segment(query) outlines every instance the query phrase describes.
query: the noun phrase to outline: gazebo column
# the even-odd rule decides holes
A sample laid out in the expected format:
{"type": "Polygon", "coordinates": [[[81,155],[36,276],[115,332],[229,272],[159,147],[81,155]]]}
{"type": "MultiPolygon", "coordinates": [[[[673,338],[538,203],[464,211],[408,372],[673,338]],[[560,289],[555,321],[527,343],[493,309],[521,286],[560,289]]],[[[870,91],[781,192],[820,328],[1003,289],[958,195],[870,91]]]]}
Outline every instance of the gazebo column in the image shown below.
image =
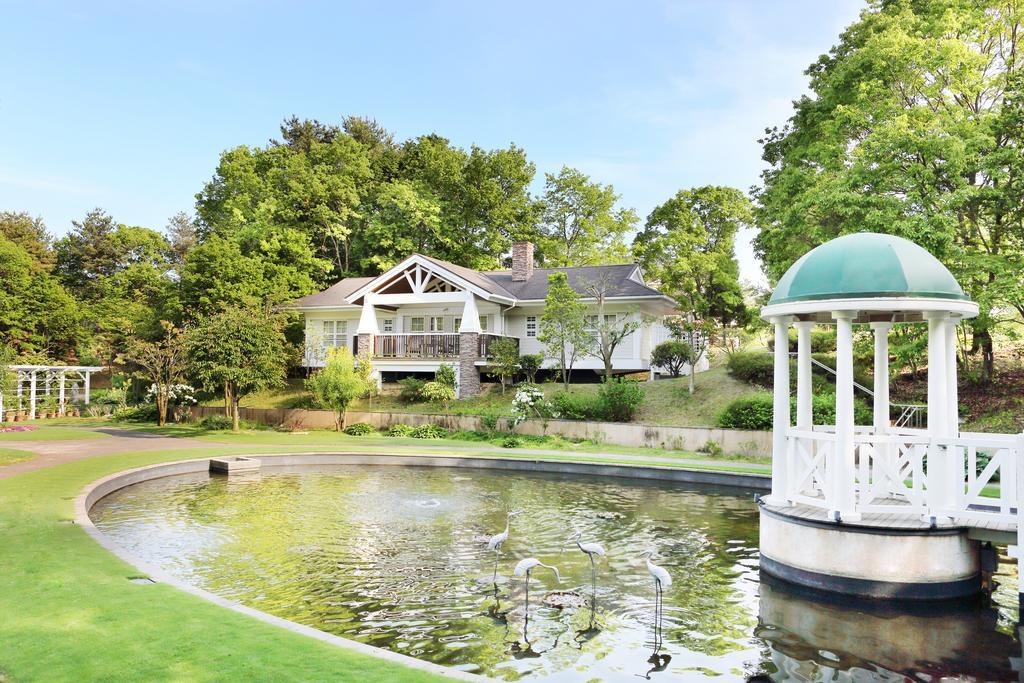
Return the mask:
{"type": "Polygon", "coordinates": [[[774,340],[773,415],[772,490],[765,502],[771,505],[788,505],[788,461],[787,454],[788,442],[787,433],[791,425],[790,412],[789,344],[788,329],[792,318],[788,316],[771,317],[775,332],[774,340]]]}
{"type": "Polygon", "coordinates": [[[945,368],[946,376],[946,388],[945,392],[947,404],[947,428],[950,436],[959,436],[958,383],[957,356],[957,344],[956,329],[959,319],[952,317],[946,321],[946,353],[947,359],[945,368]]]}
{"type": "Polygon", "coordinates": [[[934,440],[929,444],[926,477],[928,505],[933,513],[929,516],[940,517],[933,512],[950,508],[956,500],[955,453],[936,443],[934,439],[952,436],[949,420],[948,381],[947,367],[949,360],[947,350],[949,315],[946,311],[925,312],[924,317],[928,322],[928,412],[927,416],[928,434],[934,440]]]}
{"type": "Polygon", "coordinates": [[[833,473],[830,478],[833,484],[830,517],[847,521],[855,521],[861,518],[856,511],[855,477],[854,407],[853,348],[853,319],[857,316],[857,311],[836,311],[831,314],[837,325],[836,360],[835,452],[833,473]]]}
{"type": "Polygon", "coordinates": [[[813,321],[798,321],[794,324],[798,332],[797,375],[797,401],[796,428],[803,430],[811,430],[813,426],[813,412],[811,346],[811,331],[815,324],[813,321]]]}
{"type": "Polygon", "coordinates": [[[59,374],[60,385],[59,383],[59,414],[62,415],[66,412],[66,375],[65,371],[61,371],[59,374]]]}
{"type": "Polygon", "coordinates": [[[30,406],[30,419],[36,419],[36,405],[37,383],[37,372],[33,369],[30,374],[30,390],[29,394],[30,406]]]}
{"type": "Polygon", "coordinates": [[[87,406],[90,404],[91,373],[92,372],[86,370],[83,374],[84,380],[84,402],[87,406]]]}
{"type": "Polygon", "coordinates": [[[889,363],[888,334],[892,326],[892,322],[874,322],[869,325],[874,333],[874,340],[873,425],[876,434],[884,434],[889,430],[890,424],[889,363]]]}

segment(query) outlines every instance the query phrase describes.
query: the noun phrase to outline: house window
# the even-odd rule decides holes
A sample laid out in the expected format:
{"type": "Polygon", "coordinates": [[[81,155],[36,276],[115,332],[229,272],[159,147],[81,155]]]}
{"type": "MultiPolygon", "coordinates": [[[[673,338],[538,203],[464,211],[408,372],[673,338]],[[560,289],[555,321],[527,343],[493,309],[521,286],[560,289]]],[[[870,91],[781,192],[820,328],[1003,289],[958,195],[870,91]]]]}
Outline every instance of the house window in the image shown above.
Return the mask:
{"type": "Polygon", "coordinates": [[[382,333],[390,333],[394,332],[394,319],[382,319],[382,333]]]}
{"type": "Polygon", "coordinates": [[[430,331],[433,332],[439,333],[444,331],[444,320],[443,316],[430,316],[430,331]]]}
{"type": "Polygon", "coordinates": [[[411,317],[410,320],[410,331],[415,333],[416,332],[424,332],[424,317],[411,317]]]}
{"type": "Polygon", "coordinates": [[[488,328],[488,316],[480,316],[479,319],[480,323],[480,327],[483,332],[487,332],[488,328]]]}
{"type": "Polygon", "coordinates": [[[585,329],[590,332],[596,332],[598,324],[598,316],[594,315],[585,315],[585,329]]]}
{"type": "Polygon", "coordinates": [[[617,314],[606,314],[604,317],[605,325],[614,325],[617,319],[617,314]]]}
{"type": "Polygon", "coordinates": [[[344,346],[348,346],[347,337],[347,321],[341,320],[342,321],[324,320],[322,329],[323,335],[323,343],[325,348],[329,347],[334,348],[344,346]]]}
{"type": "Polygon", "coordinates": [[[536,316],[526,316],[526,337],[531,338],[535,338],[537,335],[537,320],[536,316]]]}

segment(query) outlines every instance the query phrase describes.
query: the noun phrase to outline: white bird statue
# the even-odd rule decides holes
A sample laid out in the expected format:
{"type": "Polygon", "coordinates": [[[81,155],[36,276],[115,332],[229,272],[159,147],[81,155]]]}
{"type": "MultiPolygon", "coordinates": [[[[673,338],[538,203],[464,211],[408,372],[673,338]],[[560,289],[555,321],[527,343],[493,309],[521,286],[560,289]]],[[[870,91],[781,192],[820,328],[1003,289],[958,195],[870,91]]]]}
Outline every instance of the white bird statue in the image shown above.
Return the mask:
{"type": "Polygon", "coordinates": [[[647,570],[655,582],[656,593],[655,610],[655,657],[661,646],[659,634],[661,621],[663,613],[663,588],[671,586],[672,580],[670,575],[667,570],[651,562],[651,557],[656,552],[653,550],[646,550],[641,555],[646,561],[647,570]]]}
{"type": "Polygon", "coordinates": [[[503,531],[490,537],[487,543],[487,549],[495,552],[494,572],[492,581],[496,583],[496,574],[501,548],[504,542],[508,539],[510,530],[510,522],[512,518],[520,514],[520,511],[512,511],[507,514],[506,525],[503,531]]]}
{"type": "Polygon", "coordinates": [[[529,583],[531,571],[538,566],[553,570],[557,580],[560,584],[561,580],[558,569],[553,566],[547,565],[535,558],[525,558],[518,563],[514,569],[514,575],[518,577],[525,576],[526,596],[525,596],[527,619],[528,617],[529,583]]]}
{"type": "Polygon", "coordinates": [[[575,542],[579,549],[589,557],[592,569],[592,581],[596,583],[596,573],[595,556],[601,557],[605,557],[606,552],[603,546],[596,542],[586,543],[581,543],[582,532],[577,531],[568,539],[570,543],[575,542]]]}

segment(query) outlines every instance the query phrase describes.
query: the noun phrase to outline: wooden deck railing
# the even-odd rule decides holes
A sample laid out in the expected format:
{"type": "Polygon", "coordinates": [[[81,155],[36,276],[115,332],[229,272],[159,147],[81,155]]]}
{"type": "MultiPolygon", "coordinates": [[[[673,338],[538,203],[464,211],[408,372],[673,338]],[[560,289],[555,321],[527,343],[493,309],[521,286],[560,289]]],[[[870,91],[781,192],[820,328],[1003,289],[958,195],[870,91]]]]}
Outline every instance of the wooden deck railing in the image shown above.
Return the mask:
{"type": "Polygon", "coordinates": [[[459,358],[459,334],[451,333],[414,333],[392,334],[378,334],[374,338],[374,358],[459,358]]]}
{"type": "Polygon", "coordinates": [[[496,341],[503,338],[513,339],[516,343],[517,350],[519,346],[519,339],[514,337],[509,337],[502,335],[482,333],[479,338],[478,358],[485,359],[489,359],[491,356],[491,345],[496,341]]]}

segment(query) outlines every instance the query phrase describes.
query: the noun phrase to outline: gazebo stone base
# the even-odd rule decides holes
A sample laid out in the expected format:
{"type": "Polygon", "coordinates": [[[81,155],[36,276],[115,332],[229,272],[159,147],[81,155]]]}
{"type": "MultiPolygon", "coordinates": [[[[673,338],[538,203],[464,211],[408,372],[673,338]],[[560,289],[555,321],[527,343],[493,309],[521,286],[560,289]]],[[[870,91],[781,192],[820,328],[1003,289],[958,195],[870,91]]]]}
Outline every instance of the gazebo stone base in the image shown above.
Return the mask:
{"type": "Polygon", "coordinates": [[[762,572],[791,583],[810,588],[869,598],[927,600],[956,598],[978,593],[981,589],[980,543],[969,539],[967,529],[956,527],[906,527],[900,528],[838,523],[808,519],[785,513],[785,509],[762,507],[760,515],[760,564],[762,572]]]}

